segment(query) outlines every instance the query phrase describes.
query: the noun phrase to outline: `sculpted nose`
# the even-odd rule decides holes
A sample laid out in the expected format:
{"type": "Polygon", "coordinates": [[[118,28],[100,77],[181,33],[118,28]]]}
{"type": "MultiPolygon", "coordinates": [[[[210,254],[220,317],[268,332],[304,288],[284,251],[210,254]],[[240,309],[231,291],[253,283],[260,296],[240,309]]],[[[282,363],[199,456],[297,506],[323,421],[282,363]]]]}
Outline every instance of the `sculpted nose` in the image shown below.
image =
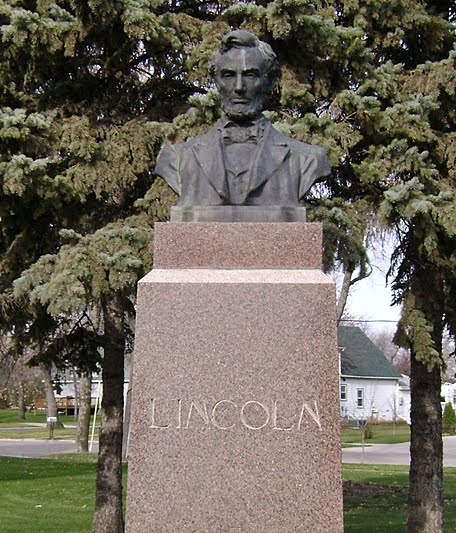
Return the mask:
{"type": "Polygon", "coordinates": [[[235,90],[237,93],[241,93],[244,92],[245,88],[244,80],[242,75],[240,74],[239,73],[236,77],[236,81],[235,90]]]}

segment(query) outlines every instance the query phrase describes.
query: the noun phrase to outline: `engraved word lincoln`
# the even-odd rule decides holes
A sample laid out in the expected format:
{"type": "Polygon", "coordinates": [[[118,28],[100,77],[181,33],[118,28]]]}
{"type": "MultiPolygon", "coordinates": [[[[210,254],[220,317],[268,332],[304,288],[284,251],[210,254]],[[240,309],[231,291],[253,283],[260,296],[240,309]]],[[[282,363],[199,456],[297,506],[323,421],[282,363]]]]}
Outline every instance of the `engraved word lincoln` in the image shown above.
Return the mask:
{"type": "Polygon", "coordinates": [[[267,402],[255,400],[236,402],[230,399],[222,399],[215,401],[153,398],[151,402],[150,423],[150,429],[188,429],[205,427],[223,430],[229,430],[237,427],[252,430],[269,429],[277,431],[300,431],[308,428],[323,430],[318,409],[317,402],[309,402],[305,401],[295,402],[292,408],[286,401],[271,400],[267,402]]]}
{"type": "Polygon", "coordinates": [[[180,197],[179,205],[183,208],[199,206],[256,206],[297,207],[307,191],[318,178],[330,173],[326,152],[322,147],[303,143],[280,134],[262,114],[264,100],[278,80],[280,71],[276,55],[268,44],[259,40],[254,34],[241,30],[234,30],[224,36],[210,66],[210,73],[221,95],[222,118],[204,135],[185,143],[165,146],[159,155],[156,170],[180,197]]]}

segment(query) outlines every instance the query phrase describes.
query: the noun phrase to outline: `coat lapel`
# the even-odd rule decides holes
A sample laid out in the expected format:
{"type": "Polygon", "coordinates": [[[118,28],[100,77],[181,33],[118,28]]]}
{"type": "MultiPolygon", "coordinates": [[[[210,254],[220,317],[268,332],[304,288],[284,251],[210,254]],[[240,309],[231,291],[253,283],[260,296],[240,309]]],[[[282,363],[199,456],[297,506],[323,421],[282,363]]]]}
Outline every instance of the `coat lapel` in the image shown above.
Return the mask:
{"type": "Polygon", "coordinates": [[[213,128],[196,143],[193,145],[193,152],[195,157],[205,176],[215,189],[222,199],[228,198],[228,191],[226,181],[226,174],[222,150],[217,129],[213,128]]]}
{"type": "Polygon", "coordinates": [[[261,186],[270,179],[272,175],[276,172],[287,156],[290,150],[286,138],[276,133],[269,121],[266,125],[263,138],[259,146],[258,152],[251,171],[251,177],[249,187],[249,192],[253,191],[261,186]]]}

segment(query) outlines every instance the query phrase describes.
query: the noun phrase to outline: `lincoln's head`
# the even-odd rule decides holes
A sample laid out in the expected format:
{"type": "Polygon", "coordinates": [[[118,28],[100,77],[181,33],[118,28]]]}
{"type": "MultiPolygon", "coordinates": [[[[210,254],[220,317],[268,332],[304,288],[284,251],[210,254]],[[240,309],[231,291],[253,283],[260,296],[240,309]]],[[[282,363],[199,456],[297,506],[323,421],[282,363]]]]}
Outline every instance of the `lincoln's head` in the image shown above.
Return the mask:
{"type": "Polygon", "coordinates": [[[265,97],[270,93],[273,86],[279,76],[280,70],[276,55],[268,44],[259,40],[254,34],[240,29],[227,33],[222,39],[219,50],[214,56],[209,71],[220,93],[222,102],[222,109],[227,116],[234,121],[241,122],[256,117],[262,110],[265,97]]]}

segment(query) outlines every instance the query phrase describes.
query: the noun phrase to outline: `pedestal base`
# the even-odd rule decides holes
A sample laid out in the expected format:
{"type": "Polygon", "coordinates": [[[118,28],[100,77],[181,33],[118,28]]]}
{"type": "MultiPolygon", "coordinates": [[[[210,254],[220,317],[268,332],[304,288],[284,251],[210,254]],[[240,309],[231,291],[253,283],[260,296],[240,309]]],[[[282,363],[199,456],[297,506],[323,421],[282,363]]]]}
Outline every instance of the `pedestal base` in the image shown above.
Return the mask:
{"type": "Polygon", "coordinates": [[[335,533],[343,531],[338,398],[338,365],[334,284],[318,270],[170,270],[153,270],[142,280],[139,287],[133,386],[132,422],[128,488],[127,533],[192,532],[271,532],[335,533]]]}

